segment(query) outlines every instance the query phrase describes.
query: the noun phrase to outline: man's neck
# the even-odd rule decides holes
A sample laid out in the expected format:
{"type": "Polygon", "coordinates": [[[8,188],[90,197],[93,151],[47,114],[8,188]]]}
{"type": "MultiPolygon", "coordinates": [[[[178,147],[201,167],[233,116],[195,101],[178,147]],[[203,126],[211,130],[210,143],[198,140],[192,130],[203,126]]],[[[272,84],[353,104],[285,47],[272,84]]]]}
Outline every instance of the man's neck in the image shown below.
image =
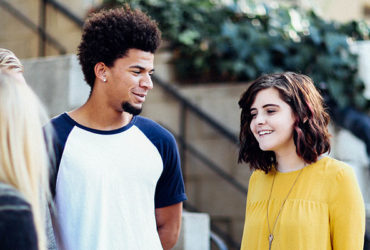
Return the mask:
{"type": "Polygon", "coordinates": [[[78,123],[82,125],[93,129],[102,130],[112,130],[120,128],[128,124],[132,119],[133,115],[126,112],[120,112],[112,109],[108,109],[96,102],[92,102],[88,100],[83,106],[67,113],[69,116],[78,123]]]}

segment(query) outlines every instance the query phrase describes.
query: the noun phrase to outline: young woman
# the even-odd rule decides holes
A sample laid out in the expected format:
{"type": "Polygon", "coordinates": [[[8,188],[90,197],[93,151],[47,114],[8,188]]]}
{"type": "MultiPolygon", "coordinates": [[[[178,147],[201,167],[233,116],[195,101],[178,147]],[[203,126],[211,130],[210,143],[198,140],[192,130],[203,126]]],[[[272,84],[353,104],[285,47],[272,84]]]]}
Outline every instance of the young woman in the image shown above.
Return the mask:
{"type": "Polygon", "coordinates": [[[14,249],[21,250],[46,249],[46,241],[44,225],[45,210],[45,200],[48,193],[48,179],[46,163],[46,150],[42,128],[42,122],[47,119],[37,97],[25,82],[21,81],[16,72],[0,67],[0,249],[14,249]]]}
{"type": "Polygon", "coordinates": [[[246,209],[245,223],[241,250],[279,249],[310,250],[314,249],[327,250],[359,250],[363,248],[365,221],[364,203],[352,169],[344,163],[324,155],[330,150],[328,127],[329,117],[323,106],[323,100],[310,78],[304,75],[288,72],[286,73],[265,75],[254,81],[240,99],[239,104],[242,110],[241,117],[239,162],[249,163],[251,168],[255,170],[250,178],[246,209]]]}

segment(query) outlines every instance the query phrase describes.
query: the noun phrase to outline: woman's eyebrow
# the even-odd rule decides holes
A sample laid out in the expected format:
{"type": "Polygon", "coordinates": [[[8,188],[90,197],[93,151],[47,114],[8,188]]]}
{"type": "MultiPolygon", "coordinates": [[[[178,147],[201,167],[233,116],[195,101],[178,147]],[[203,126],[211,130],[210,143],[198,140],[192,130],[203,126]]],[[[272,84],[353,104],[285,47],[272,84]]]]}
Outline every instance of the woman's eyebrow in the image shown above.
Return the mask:
{"type": "MultiPolygon", "coordinates": [[[[262,106],[264,107],[262,108],[271,107],[281,107],[277,104],[266,104],[262,106]]],[[[258,109],[253,107],[249,109],[251,110],[250,111],[256,110],[258,109]]]]}
{"type": "Polygon", "coordinates": [[[266,104],[262,107],[264,108],[269,107],[279,107],[279,105],[275,104],[266,104]]]}

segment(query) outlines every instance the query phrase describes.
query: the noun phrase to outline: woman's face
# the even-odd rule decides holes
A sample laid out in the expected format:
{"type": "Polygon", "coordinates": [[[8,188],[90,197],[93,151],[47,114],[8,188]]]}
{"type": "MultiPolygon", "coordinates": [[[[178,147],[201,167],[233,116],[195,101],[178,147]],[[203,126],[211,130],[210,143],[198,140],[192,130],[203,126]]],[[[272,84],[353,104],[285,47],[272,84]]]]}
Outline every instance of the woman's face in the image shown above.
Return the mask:
{"type": "Polygon", "coordinates": [[[250,123],[250,128],[259,145],[260,149],[264,151],[274,151],[276,155],[290,153],[292,150],[296,151],[296,149],[293,138],[293,132],[295,120],[294,114],[290,106],[282,100],[277,89],[273,88],[267,88],[269,89],[264,89],[258,92],[252,105],[251,106],[250,112],[252,119],[250,123]]]}

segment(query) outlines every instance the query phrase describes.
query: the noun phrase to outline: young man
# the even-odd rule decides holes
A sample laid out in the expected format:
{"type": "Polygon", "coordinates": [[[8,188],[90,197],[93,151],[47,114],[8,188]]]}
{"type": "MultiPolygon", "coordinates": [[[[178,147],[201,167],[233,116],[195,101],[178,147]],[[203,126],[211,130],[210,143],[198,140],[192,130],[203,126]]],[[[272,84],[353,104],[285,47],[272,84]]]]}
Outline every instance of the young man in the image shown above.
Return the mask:
{"type": "Polygon", "coordinates": [[[84,105],[70,112],[62,114],[51,121],[56,133],[54,140],[56,157],[55,198],[58,219],[60,239],[58,244],[66,249],[80,250],[93,249],[171,249],[175,244],[179,234],[182,209],[182,202],[186,199],[176,143],[172,135],[158,124],[148,119],[138,116],[148,93],[153,87],[151,76],[154,71],[153,65],[154,53],[160,42],[160,32],[155,22],[140,11],[127,7],[96,13],[85,24],[78,54],[86,82],[92,87],[90,97],[84,105]]]}

